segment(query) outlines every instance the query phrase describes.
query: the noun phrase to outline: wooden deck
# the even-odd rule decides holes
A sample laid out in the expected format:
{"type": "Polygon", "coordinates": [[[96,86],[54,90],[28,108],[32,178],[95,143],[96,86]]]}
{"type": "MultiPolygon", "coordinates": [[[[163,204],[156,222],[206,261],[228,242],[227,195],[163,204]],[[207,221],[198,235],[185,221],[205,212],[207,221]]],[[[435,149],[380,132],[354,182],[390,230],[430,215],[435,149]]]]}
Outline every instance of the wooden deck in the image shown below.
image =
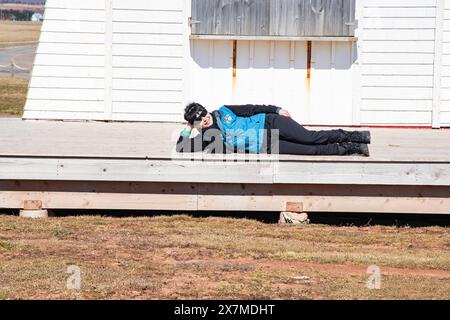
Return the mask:
{"type": "Polygon", "coordinates": [[[285,211],[289,203],[297,204],[304,211],[422,213],[450,214],[450,130],[402,129],[372,129],[371,157],[347,156],[258,156],[228,155],[223,162],[224,156],[197,154],[182,155],[174,152],[175,142],[182,127],[178,124],[160,123],[112,123],[90,122],[26,121],[18,119],[0,119],[0,208],[23,208],[29,205],[50,209],[69,208],[173,210],[242,210],[285,211]]]}

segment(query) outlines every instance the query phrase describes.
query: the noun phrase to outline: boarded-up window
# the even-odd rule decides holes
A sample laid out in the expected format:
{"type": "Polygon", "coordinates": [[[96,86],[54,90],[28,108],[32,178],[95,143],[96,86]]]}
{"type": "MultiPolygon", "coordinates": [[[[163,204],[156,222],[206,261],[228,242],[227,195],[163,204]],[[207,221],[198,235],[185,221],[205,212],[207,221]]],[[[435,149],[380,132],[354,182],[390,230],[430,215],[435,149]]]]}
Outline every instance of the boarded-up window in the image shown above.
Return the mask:
{"type": "Polygon", "coordinates": [[[355,19],[355,0],[192,0],[192,35],[266,36],[288,36],[293,37],[318,36],[354,36],[353,24],[355,19]]]}

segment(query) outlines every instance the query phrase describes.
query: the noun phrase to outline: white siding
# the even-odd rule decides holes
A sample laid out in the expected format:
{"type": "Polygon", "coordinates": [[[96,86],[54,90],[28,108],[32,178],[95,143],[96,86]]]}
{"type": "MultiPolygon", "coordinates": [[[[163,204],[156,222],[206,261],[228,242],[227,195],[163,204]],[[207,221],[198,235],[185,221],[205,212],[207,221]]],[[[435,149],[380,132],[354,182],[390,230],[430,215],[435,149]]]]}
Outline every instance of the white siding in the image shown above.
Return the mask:
{"type": "Polygon", "coordinates": [[[62,0],[47,0],[45,18],[35,61],[26,104],[24,118],[109,120],[154,121],[180,121],[185,98],[184,91],[184,59],[186,48],[188,43],[186,1],[182,0],[162,1],[158,0],[112,0],[86,0],[76,1],[62,0]]]}
{"type": "Polygon", "coordinates": [[[361,61],[361,101],[360,122],[364,125],[421,125],[430,126],[432,117],[433,89],[434,47],[436,16],[436,0],[416,0],[412,1],[396,0],[364,0],[364,5],[362,21],[360,63],[361,61]]]}
{"type": "Polygon", "coordinates": [[[104,119],[104,103],[105,27],[105,0],[81,0],[75,1],[53,0],[47,0],[45,16],[36,56],[26,104],[24,118],[77,119],[90,119],[97,120],[104,119]]]}
{"type": "Polygon", "coordinates": [[[442,61],[437,61],[436,48],[440,33],[438,0],[357,0],[359,27],[355,32],[359,38],[358,49],[350,42],[313,42],[311,80],[306,80],[306,41],[239,41],[237,51],[237,77],[232,78],[232,41],[190,40],[187,20],[190,15],[190,0],[48,0],[24,114],[24,118],[80,119],[132,121],[182,121],[183,106],[190,101],[198,101],[213,109],[225,104],[261,103],[278,105],[290,110],[294,118],[304,124],[331,125],[409,125],[430,126],[438,114],[441,126],[450,126],[450,0],[444,0],[445,14],[443,25],[442,61]],[[439,113],[433,113],[433,101],[438,105],[439,113]],[[436,75],[436,69],[442,62],[441,76],[436,75]]]}
{"type": "Polygon", "coordinates": [[[136,0],[114,0],[113,5],[113,57],[112,82],[113,120],[148,121],[181,121],[184,102],[184,60],[186,48],[188,43],[187,24],[187,16],[185,10],[185,1],[181,0],[162,1],[136,0]]]}

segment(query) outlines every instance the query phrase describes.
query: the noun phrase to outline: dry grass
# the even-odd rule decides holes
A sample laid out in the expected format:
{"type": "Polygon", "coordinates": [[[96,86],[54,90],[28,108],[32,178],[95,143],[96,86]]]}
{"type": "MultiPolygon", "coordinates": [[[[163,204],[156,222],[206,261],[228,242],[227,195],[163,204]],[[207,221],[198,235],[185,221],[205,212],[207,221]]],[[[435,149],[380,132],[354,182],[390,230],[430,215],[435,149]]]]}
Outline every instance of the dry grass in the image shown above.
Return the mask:
{"type": "Polygon", "coordinates": [[[24,45],[32,43],[38,43],[39,38],[41,26],[42,25],[28,22],[0,22],[0,47],[6,47],[24,45]]]}
{"type": "MultiPolygon", "coordinates": [[[[29,80],[13,78],[0,78],[0,116],[21,116],[23,113],[27,90],[29,80]]],[[[41,25],[27,22],[0,22],[0,48],[24,45],[38,42],[41,25]]]]}
{"type": "Polygon", "coordinates": [[[190,299],[380,299],[450,299],[450,232],[447,228],[431,227],[414,229],[376,226],[372,227],[335,227],[316,225],[301,227],[270,225],[243,219],[210,218],[196,219],[185,216],[142,218],[70,217],[32,221],[10,216],[0,216],[0,298],[7,299],[87,298],[102,299],[118,298],[155,299],[185,298],[190,299]],[[82,268],[82,290],[66,290],[67,268],[71,264],[82,268]],[[380,266],[383,274],[381,290],[366,289],[367,267],[374,264],[380,266]]]}
{"type": "Polygon", "coordinates": [[[23,113],[24,105],[25,103],[29,80],[25,79],[15,78],[0,78],[0,116],[21,116],[23,113]]]}

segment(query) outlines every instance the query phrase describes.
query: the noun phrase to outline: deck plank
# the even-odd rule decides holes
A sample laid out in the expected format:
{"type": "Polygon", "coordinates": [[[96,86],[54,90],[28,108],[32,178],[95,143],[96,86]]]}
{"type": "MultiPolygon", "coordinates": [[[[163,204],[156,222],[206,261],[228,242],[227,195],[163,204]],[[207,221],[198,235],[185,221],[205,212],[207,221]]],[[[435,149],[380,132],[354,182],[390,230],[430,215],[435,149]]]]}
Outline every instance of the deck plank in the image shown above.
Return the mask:
{"type": "MultiPolygon", "coordinates": [[[[400,129],[371,129],[373,138],[371,157],[349,156],[264,156],[226,155],[224,159],[236,161],[223,161],[223,155],[189,154],[179,154],[173,150],[182,124],[154,123],[115,123],[93,122],[25,121],[18,119],[0,119],[0,180],[104,181],[201,183],[294,184],[378,185],[450,186],[450,130],[400,129]],[[257,159],[261,161],[243,161],[257,159]]],[[[324,128],[309,128],[319,130],[324,128]]]]}
{"type": "MultiPolygon", "coordinates": [[[[86,122],[39,121],[2,118],[0,122],[0,156],[61,157],[71,157],[154,159],[178,159],[199,157],[214,160],[223,156],[205,155],[179,155],[174,150],[175,142],[183,125],[170,123],[120,123],[86,122]]],[[[347,156],[281,156],[276,158],[265,156],[260,159],[271,161],[316,161],[381,162],[387,161],[410,162],[450,162],[450,130],[371,128],[373,142],[370,146],[371,157],[347,156]]],[[[307,127],[312,130],[321,130],[325,128],[307,127]]]]}

